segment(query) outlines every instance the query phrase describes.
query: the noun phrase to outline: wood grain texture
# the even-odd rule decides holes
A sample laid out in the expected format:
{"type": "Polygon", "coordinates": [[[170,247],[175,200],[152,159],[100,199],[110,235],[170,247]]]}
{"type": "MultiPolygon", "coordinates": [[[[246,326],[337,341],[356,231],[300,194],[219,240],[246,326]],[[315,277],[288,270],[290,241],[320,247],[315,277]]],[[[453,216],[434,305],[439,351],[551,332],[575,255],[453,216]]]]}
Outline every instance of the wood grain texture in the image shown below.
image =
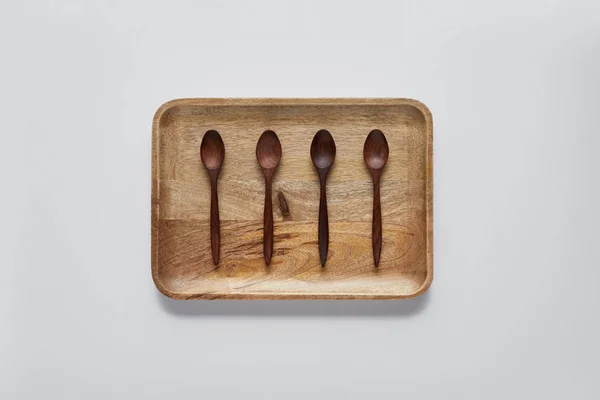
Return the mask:
{"type": "Polygon", "coordinates": [[[403,99],[181,99],[166,103],[156,112],[153,125],[152,190],[152,275],[157,288],[165,295],[178,299],[384,299],[414,297],[426,291],[433,277],[432,152],[432,119],[429,110],[418,101],[403,99]],[[225,143],[227,154],[219,178],[221,233],[221,259],[218,267],[212,264],[209,235],[210,182],[198,156],[198,149],[204,132],[211,129],[219,131],[225,143]],[[321,268],[317,243],[318,232],[319,178],[310,158],[309,150],[313,135],[322,128],[329,130],[336,140],[337,152],[327,183],[330,244],[326,268],[321,268]],[[283,148],[283,155],[273,181],[274,250],[270,267],[266,267],[263,258],[264,179],[255,157],[256,138],[267,129],[276,131],[283,148]],[[385,132],[391,153],[381,178],[381,196],[383,237],[379,269],[373,266],[372,241],[373,182],[363,159],[363,144],[368,133],[376,128],[385,132]]]}

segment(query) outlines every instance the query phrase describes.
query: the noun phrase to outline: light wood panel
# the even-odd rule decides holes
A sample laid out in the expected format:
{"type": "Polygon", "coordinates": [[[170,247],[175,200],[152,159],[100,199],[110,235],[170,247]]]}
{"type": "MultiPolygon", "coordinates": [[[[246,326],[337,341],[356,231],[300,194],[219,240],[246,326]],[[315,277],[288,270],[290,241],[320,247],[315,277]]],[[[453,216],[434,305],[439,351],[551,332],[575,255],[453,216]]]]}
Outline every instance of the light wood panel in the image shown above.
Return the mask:
{"type": "Polygon", "coordinates": [[[428,109],[418,101],[402,99],[183,99],[165,103],[156,113],[153,125],[152,268],[154,281],[161,292],[176,299],[211,298],[410,298],[425,291],[432,280],[432,120],[428,109]],[[273,129],[281,140],[283,156],[273,182],[274,228],[274,254],[270,267],[265,267],[262,251],[262,233],[264,182],[255,154],[256,142],[265,129],[273,129]],[[336,159],[328,180],[328,201],[330,228],[329,256],[325,269],[320,266],[317,239],[319,183],[309,152],[312,137],[320,129],[330,130],[336,142],[336,159]],[[373,265],[371,243],[372,183],[362,155],[364,141],[369,132],[376,128],[385,132],[390,148],[390,156],[381,180],[383,243],[380,267],[376,270],[373,265]],[[226,149],[225,159],[219,180],[219,201],[221,224],[221,263],[215,267],[211,260],[209,224],[210,182],[199,157],[199,148],[204,132],[214,128],[222,135],[226,149]]]}

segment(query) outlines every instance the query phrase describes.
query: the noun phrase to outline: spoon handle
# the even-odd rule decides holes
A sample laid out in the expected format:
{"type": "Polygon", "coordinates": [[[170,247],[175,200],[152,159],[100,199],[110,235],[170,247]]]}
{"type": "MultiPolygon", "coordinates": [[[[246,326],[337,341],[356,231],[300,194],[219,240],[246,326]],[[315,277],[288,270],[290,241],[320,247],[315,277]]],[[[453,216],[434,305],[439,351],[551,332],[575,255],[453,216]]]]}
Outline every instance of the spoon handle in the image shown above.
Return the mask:
{"type": "Polygon", "coordinates": [[[328,222],[327,200],[326,195],[326,186],[325,181],[323,178],[321,182],[319,213],[318,235],[320,259],[322,267],[324,267],[327,259],[329,237],[328,222]]]}
{"type": "Polygon", "coordinates": [[[273,223],[272,200],[272,180],[270,175],[266,173],[265,186],[265,193],[264,216],[263,248],[265,261],[267,266],[270,265],[271,260],[273,251],[273,223]]]}
{"type": "Polygon", "coordinates": [[[379,176],[375,176],[374,179],[373,207],[372,232],[372,243],[374,262],[377,268],[380,260],[381,249],[382,245],[382,220],[381,215],[380,192],[379,176]]]}
{"type": "Polygon", "coordinates": [[[219,262],[220,256],[220,224],[218,203],[217,180],[217,174],[210,172],[211,188],[211,206],[210,219],[211,241],[211,248],[213,261],[216,266],[219,262]]]}

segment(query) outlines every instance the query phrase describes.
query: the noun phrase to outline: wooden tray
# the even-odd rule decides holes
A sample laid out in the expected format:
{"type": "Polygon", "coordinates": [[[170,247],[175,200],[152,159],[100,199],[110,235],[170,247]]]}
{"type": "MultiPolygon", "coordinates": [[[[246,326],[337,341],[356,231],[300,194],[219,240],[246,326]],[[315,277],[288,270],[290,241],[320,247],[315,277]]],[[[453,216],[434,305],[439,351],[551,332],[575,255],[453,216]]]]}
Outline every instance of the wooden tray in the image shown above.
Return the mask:
{"type": "Polygon", "coordinates": [[[180,99],[165,103],[156,112],[153,123],[152,188],[152,276],[157,287],[164,295],[177,299],[393,299],[414,297],[426,291],[432,280],[433,265],[432,226],[432,117],[427,107],[417,101],[405,99],[180,99]],[[327,183],[330,232],[329,257],[324,270],[320,264],[317,240],[319,181],[308,151],[314,134],[321,128],[329,130],[336,141],[337,155],[327,183]],[[372,181],[363,159],[363,144],[369,132],[377,127],[385,133],[389,144],[390,155],[381,180],[383,243],[380,266],[374,269],[371,243],[372,181]],[[265,267],[262,245],[264,182],[255,154],[257,140],[265,129],[275,130],[282,144],[283,156],[273,182],[274,250],[271,266],[265,267]],[[219,130],[227,149],[219,180],[219,200],[221,227],[221,262],[217,268],[211,258],[209,225],[210,183],[199,156],[199,147],[204,133],[210,129],[219,130]],[[289,209],[282,213],[281,195],[289,209]]]}

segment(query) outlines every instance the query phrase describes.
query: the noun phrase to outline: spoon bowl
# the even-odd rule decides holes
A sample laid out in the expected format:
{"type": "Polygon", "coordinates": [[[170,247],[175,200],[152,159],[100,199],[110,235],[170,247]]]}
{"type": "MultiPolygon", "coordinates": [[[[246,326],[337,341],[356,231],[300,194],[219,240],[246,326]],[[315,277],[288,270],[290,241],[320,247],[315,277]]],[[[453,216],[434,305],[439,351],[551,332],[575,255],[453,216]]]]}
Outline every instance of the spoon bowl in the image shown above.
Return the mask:
{"type": "Polygon", "coordinates": [[[219,169],[223,162],[225,154],[225,149],[223,141],[219,133],[215,130],[208,130],[205,134],[202,140],[200,149],[201,159],[205,167],[209,170],[219,169]]]}
{"type": "Polygon", "coordinates": [[[331,167],[334,161],[336,153],[336,147],[332,136],[329,131],[321,128],[315,135],[311,144],[310,152],[312,161],[316,168],[321,169],[331,167]]]}
{"type": "Polygon", "coordinates": [[[282,147],[277,135],[271,130],[266,130],[260,137],[256,149],[256,156],[258,161],[262,168],[267,169],[275,168],[280,162],[282,154],[282,147]]]}
{"type": "Polygon", "coordinates": [[[365,162],[371,170],[375,170],[382,169],[388,160],[389,152],[389,147],[384,134],[379,129],[374,129],[369,134],[364,144],[364,149],[363,153],[365,162]]]}

